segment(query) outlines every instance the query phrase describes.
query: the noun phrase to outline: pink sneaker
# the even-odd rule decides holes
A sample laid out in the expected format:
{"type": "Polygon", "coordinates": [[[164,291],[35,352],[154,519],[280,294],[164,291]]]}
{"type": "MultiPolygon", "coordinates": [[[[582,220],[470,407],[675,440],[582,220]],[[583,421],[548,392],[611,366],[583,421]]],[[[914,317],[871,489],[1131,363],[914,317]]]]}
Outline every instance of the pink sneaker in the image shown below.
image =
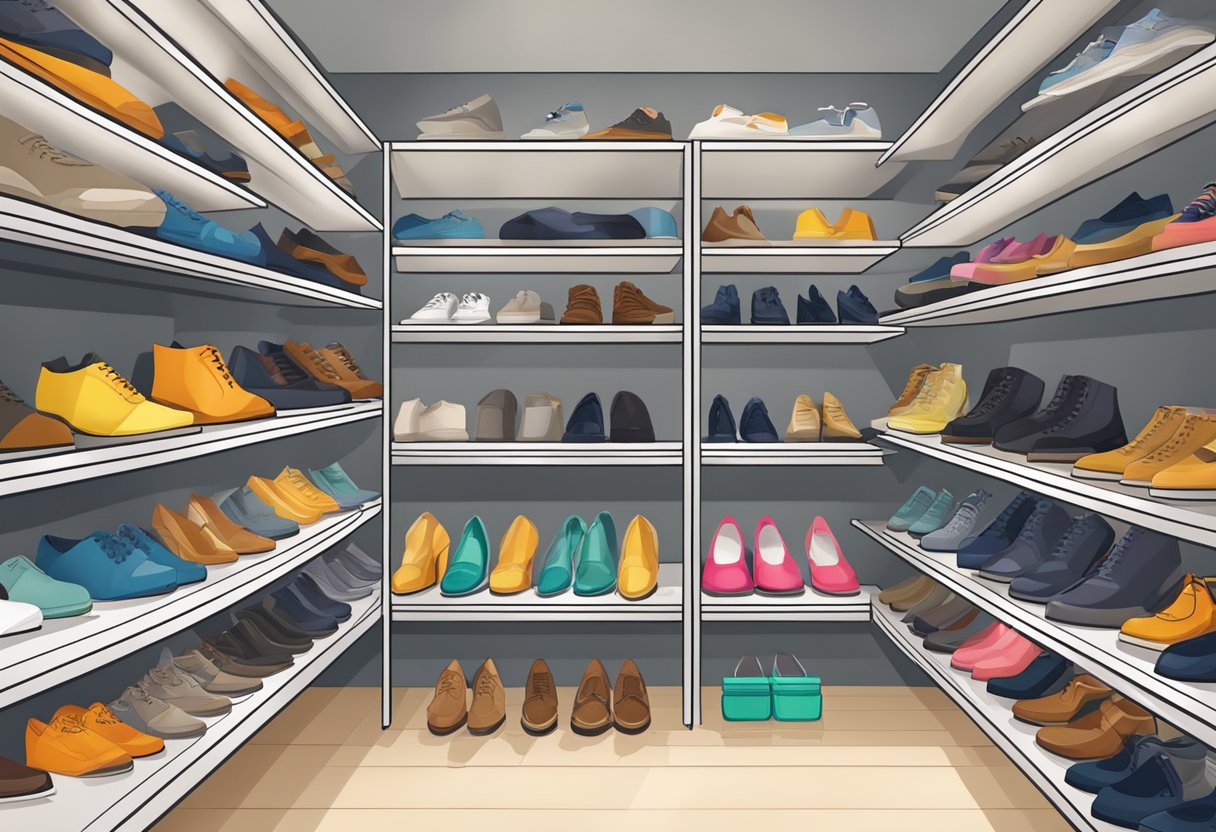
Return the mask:
{"type": "Polygon", "coordinates": [[[820,516],[816,516],[808,531],[805,542],[805,547],[810,568],[811,585],[814,590],[829,595],[849,596],[859,594],[860,589],[858,580],[853,569],[844,557],[839,544],[825,519],[820,516]]]}
{"type": "Polygon", "coordinates": [[[1002,678],[1014,676],[1022,672],[1043,652],[1042,648],[1017,633],[1017,640],[1007,646],[999,648],[995,653],[977,662],[972,670],[972,678],[982,682],[994,678],[1002,678]]]}
{"type": "Polygon", "coordinates": [[[951,666],[960,670],[971,671],[976,663],[991,654],[992,650],[1005,639],[1017,634],[1005,625],[1001,623],[997,623],[985,631],[986,637],[969,646],[961,647],[952,654],[951,661],[951,666]]]}
{"type": "Polygon", "coordinates": [[[1015,244],[1015,237],[1008,237],[999,239],[983,247],[977,255],[975,259],[969,262],[956,264],[951,267],[950,278],[970,280],[978,266],[988,263],[998,256],[1007,248],[1015,244]]]}
{"type": "Polygon", "coordinates": [[[755,533],[753,566],[757,591],[770,594],[790,595],[804,593],[805,583],[798,565],[790,553],[773,519],[769,516],[765,516],[758,522],[755,533]]]}
{"type": "Polygon", "coordinates": [[[1052,235],[1041,233],[1032,239],[1023,243],[1015,243],[1007,247],[987,264],[981,264],[973,272],[969,280],[987,285],[999,285],[1036,277],[1038,264],[1043,261],[1035,259],[1049,254],[1061,239],[1060,235],[1052,235]]]}
{"type": "Polygon", "coordinates": [[[712,539],[707,559],[703,568],[701,583],[702,591],[710,596],[735,596],[751,594],[756,587],[746,563],[742,532],[735,518],[727,516],[722,519],[712,539]]]}

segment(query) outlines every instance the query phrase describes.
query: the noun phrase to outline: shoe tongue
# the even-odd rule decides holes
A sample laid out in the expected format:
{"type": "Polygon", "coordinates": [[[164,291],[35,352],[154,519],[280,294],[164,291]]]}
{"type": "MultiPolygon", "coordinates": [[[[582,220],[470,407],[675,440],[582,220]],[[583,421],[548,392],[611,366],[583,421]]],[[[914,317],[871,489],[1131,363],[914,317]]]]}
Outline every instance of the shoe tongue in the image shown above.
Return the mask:
{"type": "Polygon", "coordinates": [[[168,647],[162,647],[159,655],[158,666],[163,668],[167,668],[173,665],[173,655],[168,647]]]}

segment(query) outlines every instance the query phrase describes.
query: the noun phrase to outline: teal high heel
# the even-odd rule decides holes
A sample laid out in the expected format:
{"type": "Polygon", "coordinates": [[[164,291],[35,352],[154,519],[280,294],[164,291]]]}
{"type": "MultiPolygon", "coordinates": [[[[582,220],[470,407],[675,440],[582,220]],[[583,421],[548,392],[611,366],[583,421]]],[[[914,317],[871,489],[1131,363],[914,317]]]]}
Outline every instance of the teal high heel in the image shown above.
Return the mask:
{"type": "Polygon", "coordinates": [[[473,516],[466,524],[459,542],[450,555],[444,575],[440,584],[441,595],[450,597],[468,595],[483,589],[488,583],[490,549],[486,527],[479,516],[473,516]]]}

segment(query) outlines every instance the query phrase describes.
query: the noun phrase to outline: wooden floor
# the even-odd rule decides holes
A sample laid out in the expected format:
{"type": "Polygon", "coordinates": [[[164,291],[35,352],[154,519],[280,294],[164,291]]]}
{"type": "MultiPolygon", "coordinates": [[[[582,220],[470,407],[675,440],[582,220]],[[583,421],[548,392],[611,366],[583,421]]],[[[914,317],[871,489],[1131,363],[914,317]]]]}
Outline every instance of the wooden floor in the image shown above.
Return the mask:
{"type": "MultiPolygon", "coordinates": [[[[376,830],[611,831],[694,830],[698,832],[796,830],[867,832],[959,832],[977,830],[1052,832],[1071,828],[997,748],[937,688],[827,687],[823,720],[816,723],[724,723],[715,694],[705,700],[706,725],[691,733],[681,725],[678,688],[651,689],[654,724],[645,735],[583,738],[563,728],[542,739],[528,736],[517,723],[523,691],[508,690],[508,722],[496,735],[479,739],[462,732],[446,738],[433,737],[424,726],[429,689],[398,689],[393,730],[380,731],[378,688],[312,688],[305,693],[154,828],[158,832],[262,832],[266,830],[376,830]]],[[[566,725],[572,690],[559,691],[566,725]]]]}

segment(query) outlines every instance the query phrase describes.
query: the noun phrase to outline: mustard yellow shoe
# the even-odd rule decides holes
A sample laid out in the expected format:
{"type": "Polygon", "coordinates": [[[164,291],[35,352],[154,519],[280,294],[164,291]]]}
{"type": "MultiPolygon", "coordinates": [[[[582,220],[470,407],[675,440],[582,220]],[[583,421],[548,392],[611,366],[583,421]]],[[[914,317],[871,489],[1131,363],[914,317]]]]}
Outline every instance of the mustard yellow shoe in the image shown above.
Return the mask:
{"type": "Polygon", "coordinates": [[[950,422],[964,414],[968,408],[967,387],[962,375],[962,365],[944,362],[937,370],[929,374],[915,400],[906,412],[899,416],[889,419],[887,428],[915,434],[939,434],[950,422]]]}
{"type": "Polygon", "coordinates": [[[1186,408],[1175,406],[1162,406],[1157,408],[1149,422],[1129,443],[1115,450],[1086,455],[1073,464],[1072,476],[1087,479],[1116,481],[1123,478],[1124,472],[1129,465],[1151,454],[1167,442],[1182,424],[1186,415],[1186,408]]]}
{"type": "Polygon", "coordinates": [[[274,480],[255,476],[250,476],[245,485],[261,500],[274,509],[276,515],[282,518],[291,520],[301,525],[311,524],[320,520],[322,513],[318,510],[300,504],[278,489],[274,480]]]}
{"type": "Polygon", "coordinates": [[[659,566],[659,545],[657,531],[647,518],[637,514],[629,524],[623,536],[617,581],[617,592],[628,600],[641,600],[656,592],[659,566]]]}
{"type": "Polygon", "coordinates": [[[823,441],[859,441],[863,438],[861,432],[851,420],[844,409],[839,399],[829,392],[825,392],[823,399],[823,422],[822,437],[823,441]]]}
{"type": "Polygon", "coordinates": [[[500,541],[498,561],[489,577],[489,587],[492,594],[505,595],[515,594],[529,589],[532,584],[532,565],[539,543],[539,536],[535,524],[527,517],[519,515],[512,522],[500,541]]]}
{"type": "Polygon", "coordinates": [[[1168,607],[1152,616],[1128,619],[1121,627],[1119,640],[1153,650],[1160,651],[1176,643],[1201,636],[1216,631],[1216,609],[1211,590],[1216,587],[1216,578],[1204,578],[1187,574],[1180,593],[1168,607]]]}
{"type": "Polygon", "coordinates": [[[1155,476],[1188,458],[1193,453],[1216,439],[1216,417],[1210,413],[1188,413],[1173,435],[1153,452],[1126,466],[1120,484],[1131,486],[1150,487],[1155,476]]]}
{"type": "Polygon", "coordinates": [[[195,422],[192,414],[149,401],[124,377],[94,354],[89,353],[78,365],[70,366],[64,357],[42,364],[35,399],[36,408],[44,413],[59,417],[79,433],[105,437],[131,436],[189,427],[195,422]]]}
{"type": "Polygon", "coordinates": [[[1182,215],[1176,214],[1169,217],[1148,222],[1119,237],[1106,242],[1086,245],[1078,245],[1069,257],[1068,268],[1075,268],[1104,264],[1150,253],[1152,249],[1152,239],[1182,215]]]}
{"type": "Polygon", "coordinates": [[[276,489],[289,500],[304,508],[315,510],[322,514],[331,513],[340,510],[340,505],[335,499],[318,488],[306,477],[300,469],[285,467],[273,481],[276,489]]]}
{"type": "Polygon", "coordinates": [[[835,223],[829,223],[819,208],[807,209],[797,217],[794,239],[868,240],[876,240],[877,236],[870,214],[846,206],[835,223]]]}
{"type": "Polygon", "coordinates": [[[1216,499],[1216,441],[1199,449],[1185,459],[1157,474],[1153,477],[1151,485],[1153,495],[1181,499],[1216,499]]]}
{"type": "Polygon", "coordinates": [[[820,442],[821,430],[821,421],[819,411],[812,398],[805,394],[800,394],[796,398],[784,437],[786,442],[820,442]]]}
{"type": "Polygon", "coordinates": [[[910,409],[929,374],[938,369],[935,365],[928,364],[919,364],[911,369],[903,391],[887,412],[888,418],[901,415],[910,409]]]}
{"type": "Polygon", "coordinates": [[[400,565],[394,572],[391,579],[392,592],[396,594],[411,594],[428,589],[436,585],[445,572],[450,548],[450,537],[444,526],[429,512],[424,512],[415,520],[406,533],[404,554],[400,565]]]}

